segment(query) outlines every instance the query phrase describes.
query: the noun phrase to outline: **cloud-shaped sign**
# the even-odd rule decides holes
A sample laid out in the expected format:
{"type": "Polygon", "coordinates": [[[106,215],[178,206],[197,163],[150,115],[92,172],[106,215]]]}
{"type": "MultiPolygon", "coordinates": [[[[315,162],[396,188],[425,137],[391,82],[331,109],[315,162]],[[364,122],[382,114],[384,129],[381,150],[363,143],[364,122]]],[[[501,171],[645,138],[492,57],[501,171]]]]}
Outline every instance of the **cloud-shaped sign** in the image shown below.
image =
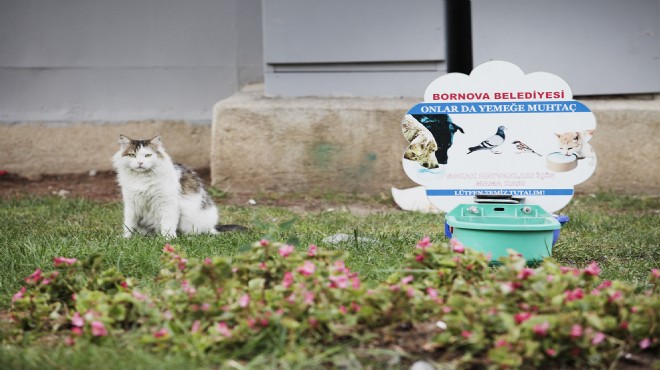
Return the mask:
{"type": "Polygon", "coordinates": [[[478,66],[470,74],[450,73],[431,82],[425,91],[424,101],[411,108],[402,120],[403,134],[410,144],[404,153],[403,166],[406,173],[413,181],[425,186],[430,201],[441,210],[448,212],[461,203],[472,203],[476,194],[497,194],[524,197],[526,203],[539,205],[551,213],[563,208],[573,196],[574,186],[588,179],[595,172],[596,156],[589,142],[596,129],[596,118],[585,105],[573,99],[569,85],[560,77],[544,72],[538,72],[525,75],[521,69],[509,62],[493,61],[478,66]]]}

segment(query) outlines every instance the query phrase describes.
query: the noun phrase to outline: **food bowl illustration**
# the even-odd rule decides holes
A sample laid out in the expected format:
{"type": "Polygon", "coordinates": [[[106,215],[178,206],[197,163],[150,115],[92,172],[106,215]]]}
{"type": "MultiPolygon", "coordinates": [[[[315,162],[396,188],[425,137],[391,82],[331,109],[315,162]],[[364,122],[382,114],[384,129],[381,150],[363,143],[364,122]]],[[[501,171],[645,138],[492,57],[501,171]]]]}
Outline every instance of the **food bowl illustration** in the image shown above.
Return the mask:
{"type": "Polygon", "coordinates": [[[547,169],[552,171],[559,172],[565,172],[570,171],[576,168],[578,163],[578,158],[576,154],[567,155],[561,152],[554,152],[547,155],[546,160],[546,165],[547,169]]]}

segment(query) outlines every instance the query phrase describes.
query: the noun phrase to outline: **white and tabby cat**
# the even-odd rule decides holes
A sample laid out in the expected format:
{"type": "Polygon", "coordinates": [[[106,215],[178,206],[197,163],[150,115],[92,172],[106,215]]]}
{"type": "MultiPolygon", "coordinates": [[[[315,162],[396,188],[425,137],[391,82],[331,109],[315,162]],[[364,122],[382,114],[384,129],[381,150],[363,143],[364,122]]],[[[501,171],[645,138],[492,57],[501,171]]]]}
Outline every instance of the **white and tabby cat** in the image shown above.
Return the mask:
{"type": "Polygon", "coordinates": [[[124,237],[129,238],[135,233],[146,235],[151,234],[160,234],[168,238],[175,238],[178,231],[185,233],[216,233],[220,231],[245,229],[236,225],[218,225],[218,211],[212,199],[206,191],[200,178],[194,171],[181,164],[174,163],[166,152],[160,135],[148,140],[135,140],[120,134],[120,149],[112,158],[114,167],[117,173],[117,179],[122,191],[124,206],[124,237]]]}

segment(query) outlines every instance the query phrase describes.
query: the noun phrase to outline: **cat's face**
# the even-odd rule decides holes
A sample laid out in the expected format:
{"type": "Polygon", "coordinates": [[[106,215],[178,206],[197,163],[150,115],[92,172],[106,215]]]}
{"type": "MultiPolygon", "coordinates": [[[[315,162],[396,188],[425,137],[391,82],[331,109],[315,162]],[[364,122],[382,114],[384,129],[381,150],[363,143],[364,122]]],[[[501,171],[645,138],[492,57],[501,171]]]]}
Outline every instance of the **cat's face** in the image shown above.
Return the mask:
{"type": "Polygon", "coordinates": [[[120,149],[118,153],[119,157],[119,164],[124,167],[135,172],[149,172],[155,168],[163,157],[162,150],[163,152],[161,137],[157,136],[149,140],[137,140],[131,139],[124,135],[120,135],[120,149]]]}
{"type": "Polygon", "coordinates": [[[567,132],[560,134],[557,133],[556,135],[558,139],[559,148],[564,155],[568,156],[579,153],[581,149],[583,141],[582,137],[580,132],[574,131],[576,132],[567,132]]]}

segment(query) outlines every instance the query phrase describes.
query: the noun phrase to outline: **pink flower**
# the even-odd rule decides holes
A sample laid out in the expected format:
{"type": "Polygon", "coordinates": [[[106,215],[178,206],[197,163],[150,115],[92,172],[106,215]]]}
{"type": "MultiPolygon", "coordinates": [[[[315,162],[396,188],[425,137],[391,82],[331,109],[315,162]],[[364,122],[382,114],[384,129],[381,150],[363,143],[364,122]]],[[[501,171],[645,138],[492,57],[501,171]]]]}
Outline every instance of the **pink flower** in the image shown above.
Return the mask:
{"type": "Polygon", "coordinates": [[[282,286],[283,285],[285,289],[287,289],[292,285],[294,281],[293,274],[290,272],[285,272],[284,275],[282,282],[282,286]]]}
{"type": "Polygon", "coordinates": [[[431,287],[428,287],[426,290],[428,295],[433,299],[436,299],[438,296],[437,290],[431,287]]]}
{"type": "Polygon", "coordinates": [[[600,290],[604,289],[609,288],[612,286],[612,281],[608,280],[604,280],[597,288],[594,289],[596,290],[600,290]]]}
{"type": "Polygon", "coordinates": [[[533,328],[534,333],[537,335],[542,336],[546,336],[550,327],[550,324],[547,322],[543,322],[543,323],[535,325],[533,328]]]}
{"type": "Polygon", "coordinates": [[[413,298],[415,294],[415,289],[411,287],[409,287],[406,292],[407,296],[411,298],[413,298]]]}
{"type": "Polygon", "coordinates": [[[532,313],[528,312],[519,312],[521,313],[517,313],[514,315],[514,319],[517,324],[520,324],[529,319],[532,317],[532,313]]]}
{"type": "Polygon", "coordinates": [[[14,302],[24,297],[24,295],[26,291],[26,287],[22,286],[19,291],[12,296],[12,302],[14,302]]]}
{"type": "Polygon", "coordinates": [[[359,289],[361,285],[361,282],[359,278],[356,273],[356,275],[355,276],[351,276],[351,285],[353,289],[359,289]]]}
{"type": "Polygon", "coordinates": [[[261,239],[259,243],[260,245],[264,247],[269,245],[269,241],[266,239],[261,239]]]}
{"type": "Polygon", "coordinates": [[[24,279],[27,283],[38,283],[42,278],[43,280],[42,274],[42,270],[39,268],[37,268],[32,274],[24,279]]]}
{"type": "Polygon", "coordinates": [[[280,255],[285,258],[294,252],[295,248],[291,245],[285,244],[284,246],[280,247],[278,252],[279,252],[280,255]]]}
{"type": "Polygon", "coordinates": [[[178,267],[181,271],[185,270],[188,260],[185,258],[180,258],[178,263],[178,267]]]}
{"type": "Polygon", "coordinates": [[[316,270],[316,266],[310,261],[305,261],[303,265],[297,269],[297,272],[304,276],[308,276],[312,275],[315,271],[316,270]]]}
{"type": "Polygon", "coordinates": [[[330,281],[330,287],[332,288],[336,288],[343,289],[348,288],[349,284],[349,280],[347,276],[344,274],[340,275],[332,276],[327,277],[330,281]]]}
{"type": "Polygon", "coordinates": [[[66,265],[70,265],[74,264],[77,260],[75,258],[55,257],[53,261],[54,261],[54,264],[56,267],[64,264],[66,265]]]}
{"type": "Polygon", "coordinates": [[[344,305],[340,305],[339,307],[339,311],[343,314],[346,314],[347,313],[347,309],[344,305]]]}
{"type": "Polygon", "coordinates": [[[216,329],[220,335],[221,334],[223,336],[228,338],[232,336],[232,333],[230,329],[226,323],[224,322],[218,322],[216,325],[216,329]]]}
{"type": "Polygon", "coordinates": [[[286,298],[286,301],[292,304],[295,303],[296,299],[297,299],[296,294],[297,293],[293,292],[286,298]]]}
{"type": "Polygon", "coordinates": [[[212,265],[212,260],[210,259],[212,258],[206,257],[203,262],[205,266],[206,265],[212,265]]]}
{"type": "Polygon", "coordinates": [[[609,302],[611,302],[615,301],[619,299],[623,296],[623,293],[620,291],[616,291],[610,295],[608,299],[609,302]]]}
{"type": "Polygon", "coordinates": [[[508,294],[522,287],[522,284],[518,282],[506,282],[500,285],[501,289],[504,294],[508,294]]]}
{"type": "Polygon", "coordinates": [[[466,339],[471,337],[472,336],[472,332],[467,330],[463,330],[461,334],[462,337],[466,338],[466,339]]]}
{"type": "Polygon", "coordinates": [[[651,270],[651,275],[655,278],[656,278],[660,279],[660,269],[657,269],[655,268],[651,270]]]}
{"type": "Polygon", "coordinates": [[[583,334],[583,328],[581,325],[577,324],[576,324],[571,327],[571,331],[570,333],[571,337],[576,338],[581,337],[583,334]]]}
{"type": "Polygon", "coordinates": [[[161,328],[153,334],[154,338],[159,338],[166,337],[169,333],[167,329],[165,328],[161,328]]]}
{"type": "Polygon", "coordinates": [[[464,253],[465,249],[464,245],[461,242],[454,238],[452,238],[451,241],[452,250],[455,252],[460,253],[464,253]]]}
{"type": "Polygon", "coordinates": [[[545,352],[548,356],[553,357],[557,355],[557,350],[556,350],[552,348],[549,348],[545,350],[545,352]]]}
{"type": "Polygon", "coordinates": [[[652,341],[648,338],[643,338],[639,343],[639,347],[642,349],[646,349],[650,347],[652,343],[652,341]]]}
{"type": "Polygon", "coordinates": [[[77,336],[81,336],[83,335],[83,331],[81,327],[75,327],[71,328],[72,335],[73,334],[77,336]]]}
{"type": "Polygon", "coordinates": [[[584,296],[584,291],[580,288],[576,288],[573,290],[566,290],[564,293],[567,301],[570,302],[576,300],[582,299],[584,296]]]}
{"type": "Polygon", "coordinates": [[[174,252],[174,248],[169,244],[165,244],[165,246],[163,248],[163,252],[167,253],[171,253],[174,252]]]}
{"type": "Polygon", "coordinates": [[[548,282],[552,282],[554,279],[554,275],[547,275],[546,277],[546,281],[548,282]]]}
{"type": "Polygon", "coordinates": [[[200,320],[195,320],[192,325],[191,328],[191,333],[195,333],[199,331],[201,323],[200,324],[200,320]]]}
{"type": "Polygon", "coordinates": [[[429,237],[427,236],[425,236],[418,242],[416,248],[418,249],[422,249],[424,252],[430,245],[431,247],[431,242],[429,237]]]}
{"type": "Polygon", "coordinates": [[[425,254],[423,253],[421,254],[415,255],[415,260],[418,262],[422,262],[425,258],[425,254]]]}
{"type": "Polygon", "coordinates": [[[184,280],[181,282],[182,290],[190,296],[194,295],[196,293],[196,289],[193,285],[192,286],[188,280],[184,280]]]}
{"type": "Polygon", "coordinates": [[[597,345],[601,343],[605,340],[606,337],[604,333],[600,332],[597,332],[592,339],[591,343],[593,344],[591,345],[597,345]]]}
{"type": "Polygon", "coordinates": [[[133,290],[132,292],[132,296],[139,301],[145,301],[147,297],[143,294],[136,290],[133,290]]]}
{"type": "Polygon", "coordinates": [[[600,274],[601,270],[595,260],[584,269],[584,273],[587,275],[593,276],[597,276],[600,274]]]}
{"type": "Polygon", "coordinates": [[[76,327],[83,327],[84,325],[84,319],[80,314],[79,312],[75,312],[71,320],[71,324],[76,327]]]}
{"type": "Polygon", "coordinates": [[[521,271],[518,275],[518,279],[525,280],[530,276],[534,275],[535,271],[533,269],[525,267],[521,271]]]}
{"type": "Polygon", "coordinates": [[[310,306],[314,304],[314,293],[309,291],[305,291],[304,293],[303,302],[308,305],[310,305],[310,306]]]}
{"type": "Polygon", "coordinates": [[[93,321],[91,324],[91,331],[93,336],[107,336],[108,334],[107,330],[102,322],[98,321],[93,321]]]}
{"type": "Polygon", "coordinates": [[[414,278],[413,275],[409,275],[401,279],[401,284],[404,285],[408,284],[413,281],[414,278]]]}
{"type": "Polygon", "coordinates": [[[351,305],[351,309],[355,312],[357,313],[358,312],[361,310],[361,306],[355,302],[352,302],[351,305]]]}
{"type": "Polygon", "coordinates": [[[318,251],[318,247],[316,245],[312,244],[310,244],[307,253],[307,255],[310,257],[316,256],[318,251]]]}
{"type": "Polygon", "coordinates": [[[244,308],[248,306],[250,302],[250,298],[249,294],[246,293],[239,298],[238,303],[241,308],[244,308]]]}
{"type": "Polygon", "coordinates": [[[350,273],[350,271],[346,266],[344,261],[342,260],[337,260],[339,261],[335,261],[334,266],[335,271],[339,273],[350,273]]]}
{"type": "Polygon", "coordinates": [[[504,347],[508,347],[509,344],[508,343],[505,339],[498,339],[495,344],[496,349],[497,348],[504,347]]]}

